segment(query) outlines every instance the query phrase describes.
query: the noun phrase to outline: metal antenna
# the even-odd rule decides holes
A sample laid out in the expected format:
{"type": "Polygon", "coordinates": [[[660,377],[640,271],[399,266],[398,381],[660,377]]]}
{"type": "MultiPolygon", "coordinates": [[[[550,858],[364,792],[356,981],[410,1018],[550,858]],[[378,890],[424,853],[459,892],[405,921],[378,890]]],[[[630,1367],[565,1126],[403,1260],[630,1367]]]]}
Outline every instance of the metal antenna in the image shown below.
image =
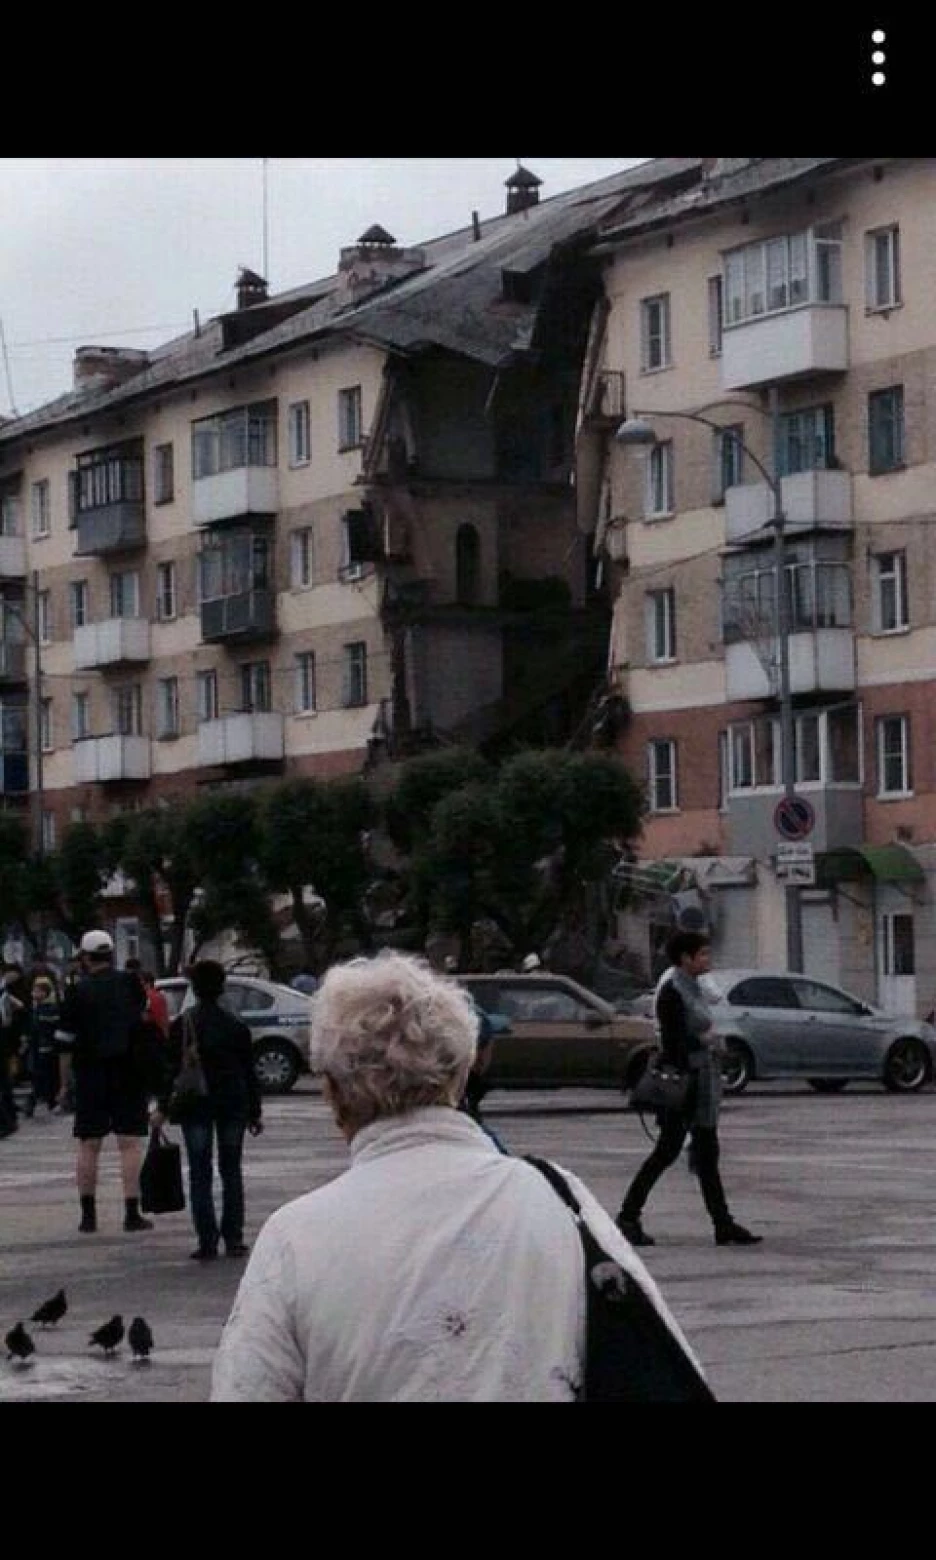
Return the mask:
{"type": "Polygon", "coordinates": [[[268,159],[263,157],[262,162],[263,217],[262,248],[262,273],[264,280],[269,281],[268,228],[268,159]]]}
{"type": "Polygon", "coordinates": [[[14,417],[18,417],[19,413],[16,406],[13,391],[11,373],[4,330],[3,329],[2,319],[0,319],[0,345],[2,349],[7,386],[7,390],[11,411],[14,417]]]}

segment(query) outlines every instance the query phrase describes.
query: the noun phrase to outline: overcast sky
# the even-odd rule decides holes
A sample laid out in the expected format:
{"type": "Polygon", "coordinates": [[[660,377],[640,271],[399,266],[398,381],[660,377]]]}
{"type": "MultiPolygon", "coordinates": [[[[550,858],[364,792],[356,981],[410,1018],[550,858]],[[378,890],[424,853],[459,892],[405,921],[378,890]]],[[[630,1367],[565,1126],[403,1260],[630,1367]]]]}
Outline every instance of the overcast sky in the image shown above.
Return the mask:
{"type": "MultiPolygon", "coordinates": [[[[335,273],[340,248],[354,243],[372,223],[380,223],[405,247],[468,226],[475,210],[482,221],[504,211],[505,181],[516,168],[517,157],[489,158],[0,158],[0,330],[5,351],[0,361],[0,415],[22,414],[71,388],[73,351],[82,344],[120,345],[145,349],[191,329],[195,309],[203,320],[234,307],[236,276],[241,265],[266,274],[274,293],[335,273]]],[[[599,179],[645,158],[537,158],[519,159],[542,180],[541,198],[599,179]]]]}

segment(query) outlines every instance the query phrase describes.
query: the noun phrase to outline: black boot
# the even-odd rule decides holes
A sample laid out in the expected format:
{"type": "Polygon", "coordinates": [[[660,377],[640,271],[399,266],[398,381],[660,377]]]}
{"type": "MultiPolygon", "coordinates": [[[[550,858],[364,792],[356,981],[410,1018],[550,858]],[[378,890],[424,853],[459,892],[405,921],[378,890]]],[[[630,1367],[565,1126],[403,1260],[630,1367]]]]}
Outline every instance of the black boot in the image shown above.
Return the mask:
{"type": "Polygon", "coordinates": [[[743,1245],[750,1245],[761,1243],[763,1237],[752,1233],[744,1227],[733,1221],[724,1225],[716,1226],[714,1239],[717,1245],[726,1245],[730,1244],[743,1245]]]}
{"type": "Polygon", "coordinates": [[[152,1230],[153,1222],[140,1216],[138,1198],[126,1198],[125,1203],[125,1217],[123,1225],[124,1232],[152,1230]]]}
{"type": "Polygon", "coordinates": [[[655,1241],[643,1228],[639,1216],[630,1217],[622,1210],[618,1215],[615,1222],[619,1230],[633,1247],[649,1247],[655,1245],[655,1241]]]}
{"type": "Polygon", "coordinates": [[[81,1209],[81,1221],[78,1230],[83,1233],[93,1233],[97,1232],[96,1207],[96,1197],[92,1195],[81,1195],[80,1199],[81,1209]]]}

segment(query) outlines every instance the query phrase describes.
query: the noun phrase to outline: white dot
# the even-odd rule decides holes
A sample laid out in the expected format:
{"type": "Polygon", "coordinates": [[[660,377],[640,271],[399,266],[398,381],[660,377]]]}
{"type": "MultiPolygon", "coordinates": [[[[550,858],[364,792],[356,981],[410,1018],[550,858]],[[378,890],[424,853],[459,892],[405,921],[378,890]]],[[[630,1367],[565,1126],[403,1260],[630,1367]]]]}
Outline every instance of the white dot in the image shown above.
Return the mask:
{"type": "Polygon", "coordinates": [[[876,87],[884,84],[886,78],[883,72],[875,72],[872,76],[872,82],[876,87]]]}
{"type": "Polygon", "coordinates": [[[886,56],[882,51],[875,51],[872,55],[872,62],[877,65],[884,64],[886,56]]]}
{"type": "Polygon", "coordinates": [[[884,42],[886,34],[883,30],[877,29],[872,34],[872,43],[879,44],[884,42]]]}

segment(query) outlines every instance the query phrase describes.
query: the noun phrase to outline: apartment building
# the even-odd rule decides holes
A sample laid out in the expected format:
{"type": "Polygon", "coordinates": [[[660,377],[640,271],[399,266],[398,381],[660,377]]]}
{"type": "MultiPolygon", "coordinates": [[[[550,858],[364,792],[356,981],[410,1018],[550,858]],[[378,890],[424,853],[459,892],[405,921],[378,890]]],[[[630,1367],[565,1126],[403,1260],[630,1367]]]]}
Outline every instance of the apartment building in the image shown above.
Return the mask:
{"type": "Polygon", "coordinates": [[[341,251],[334,275],[278,296],[253,272],[240,272],[236,308],[150,353],[89,346],[76,351],[73,388],[49,405],[0,425],[0,799],[29,813],[47,848],[55,848],[69,822],[181,797],[197,786],[260,784],[280,776],[354,773],[441,740],[489,744],[571,730],[604,670],[608,604],[596,587],[590,540],[577,528],[572,477],[578,391],[589,321],[601,289],[601,268],[589,248],[623,191],[651,185],[661,169],[652,163],[549,200],[527,169],[506,179],[506,210],[457,232],[408,248],[378,226],[341,251]]]}
{"type": "Polygon", "coordinates": [[[622,712],[616,743],[623,761],[646,780],[649,811],[623,923],[627,937],[656,941],[670,916],[653,908],[663,861],[674,884],[695,890],[712,922],[721,963],[782,967],[786,962],[788,913],[800,916],[805,967],[895,1011],[927,1012],[936,998],[936,717],[936,513],[934,463],[936,420],[936,161],[929,159],[708,159],[622,204],[603,225],[595,250],[604,260],[605,296],[595,315],[586,361],[579,435],[579,519],[610,574],[614,602],[608,673],[622,712]],[[777,805],[784,793],[781,648],[787,642],[795,783],[816,880],[789,893],[778,875],[777,805]],[[657,440],[641,450],[615,437],[626,419],[648,421],[657,440]],[[785,575],[786,633],[778,635],[777,580],[785,575]],[[784,519],[782,567],[773,523],[778,490],[784,519]]]}

